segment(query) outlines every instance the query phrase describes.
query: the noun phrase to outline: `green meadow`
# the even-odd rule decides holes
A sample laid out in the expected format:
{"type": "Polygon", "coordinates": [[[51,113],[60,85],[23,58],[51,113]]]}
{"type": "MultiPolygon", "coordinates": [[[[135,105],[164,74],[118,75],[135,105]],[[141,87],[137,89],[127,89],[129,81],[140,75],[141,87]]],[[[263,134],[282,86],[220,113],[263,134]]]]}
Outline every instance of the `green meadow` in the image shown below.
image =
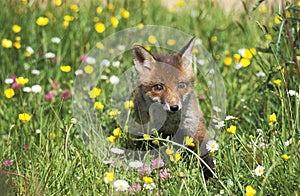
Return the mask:
{"type": "MultiPolygon", "coordinates": [[[[60,0],[47,1],[29,0],[2,0],[0,18],[0,84],[0,195],[248,195],[300,195],[300,190],[300,1],[281,1],[270,6],[263,0],[245,1],[238,11],[225,13],[221,7],[209,0],[204,0],[199,3],[188,0],[179,0],[167,7],[157,0],[124,1],[118,0],[96,1],[82,1],[60,0]],[[195,37],[202,42],[219,73],[223,80],[226,95],[217,98],[223,101],[227,113],[217,120],[216,134],[207,147],[215,161],[214,177],[205,181],[202,173],[201,158],[193,152],[183,152],[194,141],[184,144],[171,144],[183,147],[177,150],[170,147],[167,152],[171,161],[164,161],[158,157],[147,160],[126,160],[122,158],[122,149],[132,139],[129,134],[130,126],[123,126],[118,119],[124,111],[130,112],[132,108],[131,99],[120,103],[125,110],[116,110],[116,103],[112,95],[114,88],[123,82],[122,74],[133,66],[132,50],[125,51],[112,60],[97,58],[102,68],[96,69],[94,59],[89,57],[90,51],[97,50],[100,54],[113,53],[105,46],[104,39],[123,30],[133,28],[141,30],[149,25],[170,27],[195,37]],[[89,132],[96,135],[100,133],[103,140],[88,145],[85,140],[89,132]],[[90,88],[77,91],[89,78],[98,82],[90,88]],[[84,114],[85,109],[92,111],[93,116],[78,117],[78,113],[84,114]],[[75,101],[84,108],[74,109],[75,101]],[[90,149],[98,149],[99,155],[90,149]],[[123,166],[119,167],[117,162],[122,162],[123,166]],[[105,155],[109,150],[113,155],[105,155]]],[[[211,84],[198,73],[195,87],[199,96],[199,101],[207,126],[212,118],[212,112],[222,109],[213,107],[210,97],[211,84]]],[[[143,45],[152,52],[160,51],[158,43],[159,38],[154,34],[143,38],[143,45]]],[[[145,135],[139,142],[144,142],[146,148],[151,148],[158,143],[165,143],[169,139],[162,139],[155,135],[145,135]]],[[[181,48],[170,32],[167,45],[181,48]]],[[[142,42],[135,36],[129,38],[138,43],[142,42]]],[[[121,52],[124,46],[116,44],[121,52]]],[[[196,57],[201,51],[194,50],[196,57]]]]}

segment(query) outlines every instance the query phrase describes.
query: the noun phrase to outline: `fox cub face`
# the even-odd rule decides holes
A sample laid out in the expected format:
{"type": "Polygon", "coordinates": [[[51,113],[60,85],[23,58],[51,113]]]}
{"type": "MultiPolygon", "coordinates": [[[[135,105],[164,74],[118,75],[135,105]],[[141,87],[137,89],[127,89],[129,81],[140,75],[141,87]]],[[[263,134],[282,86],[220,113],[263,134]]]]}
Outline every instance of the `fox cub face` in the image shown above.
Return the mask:
{"type": "Polygon", "coordinates": [[[140,84],[139,84],[143,95],[149,98],[154,102],[161,103],[164,110],[170,112],[175,112],[181,110],[184,104],[183,104],[186,98],[193,89],[194,75],[192,65],[192,52],[195,41],[194,37],[189,43],[178,52],[171,54],[162,54],[154,55],[141,46],[134,46],[133,50],[134,58],[134,62],[140,84]]]}

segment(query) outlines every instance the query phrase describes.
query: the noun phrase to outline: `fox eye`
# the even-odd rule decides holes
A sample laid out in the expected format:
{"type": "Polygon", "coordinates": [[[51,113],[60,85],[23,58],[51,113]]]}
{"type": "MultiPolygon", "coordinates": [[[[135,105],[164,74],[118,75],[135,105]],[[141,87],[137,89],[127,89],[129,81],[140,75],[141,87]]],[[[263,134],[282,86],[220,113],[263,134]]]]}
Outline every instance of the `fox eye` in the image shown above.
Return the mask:
{"type": "Polygon", "coordinates": [[[178,88],[181,89],[185,88],[186,86],[187,85],[183,82],[179,82],[178,84],[178,88]]]}
{"type": "Polygon", "coordinates": [[[163,86],[159,84],[157,84],[153,86],[153,88],[155,91],[159,91],[163,90],[163,86]]]}

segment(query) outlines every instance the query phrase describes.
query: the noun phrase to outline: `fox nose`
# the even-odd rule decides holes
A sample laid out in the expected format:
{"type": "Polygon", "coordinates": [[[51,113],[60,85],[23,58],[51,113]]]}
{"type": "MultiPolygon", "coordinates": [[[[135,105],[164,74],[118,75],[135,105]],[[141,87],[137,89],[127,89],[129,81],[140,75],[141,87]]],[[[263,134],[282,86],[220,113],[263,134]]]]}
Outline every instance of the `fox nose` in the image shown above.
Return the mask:
{"type": "Polygon", "coordinates": [[[171,107],[170,105],[170,110],[174,112],[177,111],[178,111],[179,107],[178,105],[172,105],[171,107]]]}

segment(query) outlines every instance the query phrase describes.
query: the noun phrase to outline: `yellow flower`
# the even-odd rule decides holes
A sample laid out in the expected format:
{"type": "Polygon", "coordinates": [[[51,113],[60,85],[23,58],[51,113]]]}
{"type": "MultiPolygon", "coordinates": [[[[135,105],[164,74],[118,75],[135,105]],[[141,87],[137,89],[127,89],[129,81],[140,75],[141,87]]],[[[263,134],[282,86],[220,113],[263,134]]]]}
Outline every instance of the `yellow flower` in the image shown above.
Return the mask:
{"type": "Polygon", "coordinates": [[[286,11],[286,18],[290,18],[291,17],[291,13],[288,11],[286,11]]]}
{"type": "Polygon", "coordinates": [[[143,179],[144,183],[149,184],[153,183],[153,178],[152,177],[144,176],[143,179]]]}
{"type": "Polygon", "coordinates": [[[60,0],[55,0],[54,3],[56,6],[61,6],[62,5],[62,1],[60,0]]]}
{"type": "Polygon", "coordinates": [[[173,146],[171,146],[171,147],[166,149],[166,154],[168,155],[172,155],[174,152],[173,146]]]}
{"type": "Polygon", "coordinates": [[[134,106],[134,104],[132,100],[128,100],[130,101],[125,101],[124,104],[124,108],[127,110],[129,110],[133,108],[134,106]]]}
{"type": "Polygon", "coordinates": [[[264,5],[263,5],[259,7],[259,12],[263,14],[267,12],[267,7],[264,5]]]}
{"type": "Polygon", "coordinates": [[[273,114],[269,115],[269,120],[268,124],[271,125],[275,122],[277,121],[277,117],[275,113],[271,113],[273,114]]]}
{"type": "Polygon", "coordinates": [[[11,88],[9,88],[5,90],[4,93],[7,99],[8,98],[12,98],[15,94],[14,90],[11,88]]]}
{"type": "Polygon", "coordinates": [[[89,65],[86,65],[84,68],[85,73],[89,74],[93,73],[94,69],[93,66],[89,65]]]}
{"type": "Polygon", "coordinates": [[[116,139],[116,137],[112,135],[108,137],[105,139],[109,142],[114,143],[116,139]]]}
{"type": "Polygon", "coordinates": [[[100,49],[104,49],[104,45],[100,42],[97,42],[96,45],[97,48],[100,49]]]}
{"type": "Polygon", "coordinates": [[[175,155],[175,159],[173,155],[170,155],[170,161],[175,162],[173,161],[178,162],[181,158],[181,156],[179,152],[176,152],[175,155]]]}
{"type": "Polygon", "coordinates": [[[101,89],[96,87],[95,87],[90,91],[88,93],[90,98],[95,98],[100,95],[101,91],[101,89]]]}
{"type": "Polygon", "coordinates": [[[104,108],[104,105],[100,102],[95,102],[94,105],[95,109],[100,110],[104,108]]]}
{"type": "Polygon", "coordinates": [[[143,23],[138,23],[137,26],[139,29],[143,29],[144,25],[143,23]]]}
{"type": "Polygon", "coordinates": [[[103,7],[102,6],[98,6],[96,9],[97,14],[101,14],[103,10],[103,7]]]}
{"type": "Polygon", "coordinates": [[[282,21],[282,17],[278,15],[276,16],[275,16],[274,20],[275,24],[280,24],[282,21]]]}
{"type": "Polygon", "coordinates": [[[300,7],[300,1],[298,1],[297,4],[298,7],[300,7]]]}
{"type": "Polygon", "coordinates": [[[108,4],[107,7],[107,8],[109,11],[113,11],[115,8],[116,7],[112,4],[108,4]]]}
{"type": "Polygon", "coordinates": [[[112,111],[109,113],[109,116],[114,117],[118,115],[119,113],[120,112],[116,109],[112,111]]]}
{"type": "Polygon", "coordinates": [[[65,15],[64,17],[64,21],[69,22],[73,21],[74,19],[74,17],[69,15],[65,15]]]}
{"type": "Polygon", "coordinates": [[[75,12],[79,12],[79,10],[80,10],[78,5],[76,4],[71,4],[70,7],[71,10],[75,12]]]}
{"type": "Polygon", "coordinates": [[[118,25],[119,24],[119,20],[116,18],[118,17],[112,16],[110,20],[111,23],[114,28],[116,28],[118,25]]]}
{"type": "Polygon", "coordinates": [[[212,36],[211,39],[212,42],[216,42],[218,40],[217,36],[212,36]]]}
{"type": "Polygon", "coordinates": [[[249,48],[249,52],[250,51],[252,55],[256,55],[257,52],[255,48],[249,48]]]}
{"type": "Polygon", "coordinates": [[[120,128],[119,127],[113,130],[113,134],[117,139],[121,134],[122,132],[120,128]]]}
{"type": "Polygon", "coordinates": [[[36,23],[37,25],[41,26],[45,26],[49,23],[49,19],[47,17],[43,17],[41,16],[37,18],[36,23]]]}
{"type": "Polygon", "coordinates": [[[225,57],[224,59],[224,63],[223,61],[224,65],[229,66],[232,64],[232,58],[230,57],[225,57]]]}
{"type": "Polygon", "coordinates": [[[15,25],[12,26],[12,31],[15,33],[19,33],[21,30],[22,29],[21,26],[15,24],[15,25]]]}
{"type": "Polygon", "coordinates": [[[63,66],[60,66],[60,70],[63,72],[70,72],[71,70],[71,66],[67,65],[63,66]]]}
{"type": "Polygon", "coordinates": [[[194,147],[195,146],[194,141],[195,140],[191,137],[187,136],[185,138],[185,145],[192,147],[194,147]]]}
{"type": "Polygon", "coordinates": [[[274,84],[278,86],[280,86],[282,81],[279,79],[277,79],[273,81],[274,84]]]}
{"type": "Polygon", "coordinates": [[[50,139],[54,140],[55,138],[56,140],[57,135],[54,133],[50,133],[49,135],[50,139]]]}
{"type": "Polygon", "coordinates": [[[238,63],[240,61],[241,57],[241,55],[239,54],[234,54],[233,56],[235,64],[236,63],[238,63]]]}
{"type": "Polygon", "coordinates": [[[248,67],[250,64],[250,60],[247,58],[243,58],[240,60],[240,64],[244,67],[248,67]]]}
{"type": "Polygon", "coordinates": [[[5,38],[3,39],[2,40],[2,47],[5,48],[12,48],[13,44],[11,40],[5,38]]]}
{"type": "Polygon", "coordinates": [[[17,41],[13,43],[13,45],[16,49],[20,49],[21,47],[21,43],[18,41],[17,41]]]}
{"type": "Polygon", "coordinates": [[[103,179],[105,183],[109,183],[113,181],[114,179],[114,173],[112,172],[105,172],[104,177],[104,179],[103,179]]]}
{"type": "Polygon", "coordinates": [[[101,33],[103,33],[105,30],[105,25],[103,23],[99,22],[95,24],[95,28],[96,32],[101,33]]]}
{"type": "Polygon", "coordinates": [[[180,7],[184,7],[185,6],[185,2],[182,0],[177,0],[176,3],[177,6],[180,7]]]}
{"type": "Polygon", "coordinates": [[[227,132],[233,134],[237,133],[236,132],[237,127],[233,125],[231,125],[228,129],[227,127],[227,132]]]}
{"type": "Polygon", "coordinates": [[[20,113],[18,116],[20,121],[24,123],[28,122],[29,120],[30,122],[31,117],[32,116],[27,113],[20,113]]]}
{"type": "Polygon", "coordinates": [[[167,42],[168,45],[171,46],[172,46],[176,44],[176,40],[172,39],[168,39],[167,42]]]}
{"type": "Polygon", "coordinates": [[[155,36],[151,35],[148,37],[148,39],[149,43],[154,44],[157,42],[155,36]]]}
{"type": "Polygon", "coordinates": [[[286,154],[284,154],[283,156],[282,154],[282,158],[286,161],[287,161],[292,157],[286,154]]]}
{"type": "Polygon", "coordinates": [[[156,145],[160,144],[159,143],[159,140],[153,140],[152,143],[156,145]]]}
{"type": "Polygon", "coordinates": [[[256,194],[256,190],[250,185],[249,184],[246,188],[246,196],[254,196],[256,194]]]}
{"type": "Polygon", "coordinates": [[[28,83],[29,80],[27,79],[29,78],[19,77],[15,79],[17,83],[21,85],[22,86],[28,83]]]}
{"type": "Polygon", "coordinates": [[[145,49],[149,51],[151,50],[151,46],[147,45],[143,47],[145,48],[145,49]]]}
{"type": "Polygon", "coordinates": [[[272,35],[270,34],[266,34],[265,37],[268,41],[272,41],[272,35]]]}
{"type": "Polygon", "coordinates": [[[148,134],[143,134],[143,138],[146,140],[148,140],[152,137],[148,134]]]}
{"type": "Polygon", "coordinates": [[[129,11],[125,10],[127,9],[121,8],[120,11],[121,16],[126,19],[130,17],[130,15],[129,11]]]}

